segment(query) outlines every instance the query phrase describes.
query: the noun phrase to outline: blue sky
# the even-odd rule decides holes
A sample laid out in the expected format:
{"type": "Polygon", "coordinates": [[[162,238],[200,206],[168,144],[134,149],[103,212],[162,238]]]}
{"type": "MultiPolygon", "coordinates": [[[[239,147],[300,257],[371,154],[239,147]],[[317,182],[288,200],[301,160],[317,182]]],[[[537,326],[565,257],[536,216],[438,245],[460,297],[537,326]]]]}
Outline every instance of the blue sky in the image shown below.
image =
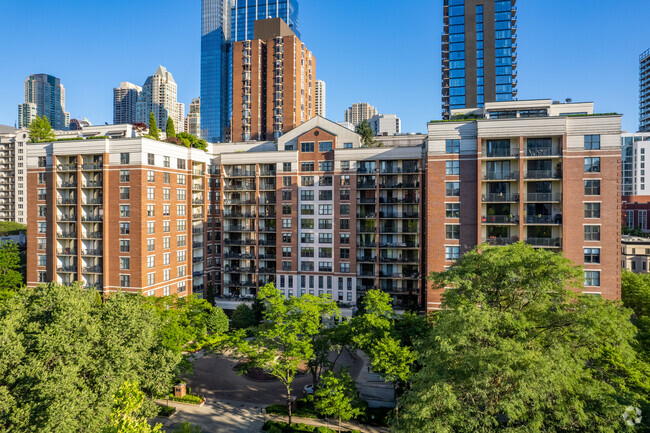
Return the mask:
{"type": "MultiPolygon", "coordinates": [[[[24,80],[31,73],[47,73],[60,77],[66,89],[66,108],[73,118],[87,117],[94,123],[112,122],[112,89],[122,81],[130,81],[139,85],[162,64],[172,73],[179,87],[179,100],[188,105],[192,98],[199,96],[200,62],[200,0],[90,0],[0,0],[0,16],[4,17],[0,30],[0,124],[14,125],[17,115],[17,105],[23,101],[24,80]]],[[[317,58],[317,77],[327,82],[327,118],[343,121],[343,111],[352,103],[362,101],[371,103],[384,113],[394,113],[402,118],[404,132],[425,132],[427,121],[440,118],[440,37],[442,29],[442,0],[300,0],[300,28],[303,40],[317,58]]],[[[622,2],[607,0],[520,0],[518,6],[518,99],[551,98],[555,100],[594,101],[596,112],[623,112],[623,129],[636,130],[638,122],[638,55],[650,47],[650,34],[645,21],[650,14],[650,2],[646,0],[626,0],[622,2]]]]}

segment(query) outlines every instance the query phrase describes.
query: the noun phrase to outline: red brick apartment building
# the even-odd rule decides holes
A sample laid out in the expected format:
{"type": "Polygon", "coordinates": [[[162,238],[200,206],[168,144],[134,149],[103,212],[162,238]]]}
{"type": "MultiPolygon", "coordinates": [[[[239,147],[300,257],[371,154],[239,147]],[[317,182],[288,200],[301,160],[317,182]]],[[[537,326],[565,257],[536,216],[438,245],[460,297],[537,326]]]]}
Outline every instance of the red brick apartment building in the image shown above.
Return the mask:
{"type": "Polygon", "coordinates": [[[241,41],[233,43],[233,91],[232,135],[233,141],[272,140],[298,126],[315,115],[315,58],[281,18],[254,21],[255,31],[253,40],[241,41]]]}
{"type": "Polygon", "coordinates": [[[227,309],[252,300],[259,286],[273,281],[285,296],[329,294],[349,312],[367,289],[378,288],[392,295],[396,308],[439,308],[440,292],[427,291],[426,274],[449,267],[458,256],[481,242],[502,245],[521,240],[537,247],[561,251],[576,263],[585,266],[588,284],[584,291],[610,298],[620,298],[620,116],[568,116],[593,112],[592,104],[553,104],[549,101],[518,101],[506,103],[487,103],[474,120],[429,123],[428,136],[382,137],[383,147],[363,148],[357,134],[320,116],[311,119],[271,142],[212,144],[206,152],[140,138],[44,143],[28,145],[29,204],[28,245],[28,286],[51,280],[66,283],[77,281],[104,291],[130,290],[152,295],[202,293],[210,286],[217,292],[217,304],[227,309]]]}

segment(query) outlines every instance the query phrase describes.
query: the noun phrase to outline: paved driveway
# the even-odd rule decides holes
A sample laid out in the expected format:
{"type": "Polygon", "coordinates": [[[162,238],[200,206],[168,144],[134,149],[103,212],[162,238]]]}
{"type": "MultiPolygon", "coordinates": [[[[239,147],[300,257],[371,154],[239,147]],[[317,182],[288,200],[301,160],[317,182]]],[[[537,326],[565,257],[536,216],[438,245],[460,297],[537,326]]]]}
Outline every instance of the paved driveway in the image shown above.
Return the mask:
{"type": "Polygon", "coordinates": [[[169,405],[177,408],[176,414],[170,418],[156,418],[151,420],[151,424],[159,423],[163,424],[163,429],[169,433],[180,424],[186,422],[199,425],[207,433],[217,432],[222,433],[258,433],[263,425],[264,421],[261,409],[264,405],[229,401],[217,401],[208,399],[204,405],[200,407],[191,405],[180,405],[169,401],[169,405]]]}

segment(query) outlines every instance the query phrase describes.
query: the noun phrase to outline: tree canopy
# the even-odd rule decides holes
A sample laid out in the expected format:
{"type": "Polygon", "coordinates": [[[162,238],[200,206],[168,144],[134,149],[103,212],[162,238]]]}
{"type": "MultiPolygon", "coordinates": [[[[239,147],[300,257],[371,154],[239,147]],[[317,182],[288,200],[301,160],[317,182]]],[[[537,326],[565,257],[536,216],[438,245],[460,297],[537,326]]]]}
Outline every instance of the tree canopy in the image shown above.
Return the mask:
{"type": "Polygon", "coordinates": [[[167,138],[177,137],[176,136],[176,135],[174,123],[171,117],[168,117],[166,125],[166,134],[167,138]]]}
{"type": "Polygon", "coordinates": [[[410,390],[401,399],[402,412],[399,423],[393,426],[396,432],[522,432],[526,431],[577,432],[618,432],[624,429],[622,416],[627,407],[646,407],[650,381],[648,366],[637,355],[633,347],[636,330],[630,321],[631,311],[599,297],[578,294],[570,289],[578,289],[582,282],[582,270],[558,254],[519,243],[508,247],[479,246],[462,257],[446,271],[429,277],[441,288],[446,287],[441,310],[436,315],[430,331],[419,346],[422,368],[413,376],[410,390]]]}
{"type": "Polygon", "coordinates": [[[356,127],[356,131],[361,137],[363,147],[372,147],[375,143],[375,138],[374,132],[371,127],[369,122],[366,120],[361,121],[356,127]]]}
{"type": "MultiPolygon", "coordinates": [[[[168,392],[177,375],[181,355],[165,347],[159,331],[163,325],[158,314],[146,303],[144,296],[119,293],[113,294],[103,302],[97,292],[83,289],[78,286],[63,286],[52,283],[34,288],[19,288],[15,295],[0,303],[0,430],[28,432],[54,431],[61,432],[100,432],[109,421],[114,404],[113,397],[127,380],[138,381],[142,390],[149,396],[161,395],[168,392]]],[[[152,401],[145,400],[142,411],[150,416],[156,413],[152,401]]]]}
{"type": "Polygon", "coordinates": [[[181,132],[175,135],[180,139],[183,146],[188,147],[196,148],[207,152],[207,143],[206,141],[186,132],[181,132]]]}
{"type": "Polygon", "coordinates": [[[152,112],[151,111],[149,118],[149,132],[147,136],[148,137],[155,140],[160,140],[160,136],[159,131],[154,113],[152,112]]]}
{"type": "Polygon", "coordinates": [[[37,115],[32,121],[29,125],[29,129],[30,141],[34,143],[39,142],[53,141],[56,137],[47,116],[43,116],[41,117],[37,115]]]}
{"type": "Polygon", "coordinates": [[[5,242],[0,245],[0,301],[10,296],[24,283],[21,271],[21,262],[20,253],[17,245],[12,242],[5,242]]]}
{"type": "Polygon", "coordinates": [[[329,370],[323,374],[319,387],[315,390],[314,407],[319,413],[328,416],[335,416],[338,420],[338,431],[341,432],[341,422],[349,420],[364,413],[359,404],[358,393],[354,380],[350,376],[347,370],[343,370],[337,373],[329,370]]]}
{"type": "Polygon", "coordinates": [[[151,427],[145,418],[138,416],[138,412],[145,402],[145,395],[139,388],[137,382],[132,382],[127,380],[119,389],[114,396],[114,405],[109,424],[101,433],[155,433],[161,431],[161,423],[151,427]]]}
{"type": "Polygon", "coordinates": [[[244,329],[254,327],[257,323],[253,310],[247,304],[241,304],[233,311],[231,319],[231,324],[234,329],[244,329]]]}

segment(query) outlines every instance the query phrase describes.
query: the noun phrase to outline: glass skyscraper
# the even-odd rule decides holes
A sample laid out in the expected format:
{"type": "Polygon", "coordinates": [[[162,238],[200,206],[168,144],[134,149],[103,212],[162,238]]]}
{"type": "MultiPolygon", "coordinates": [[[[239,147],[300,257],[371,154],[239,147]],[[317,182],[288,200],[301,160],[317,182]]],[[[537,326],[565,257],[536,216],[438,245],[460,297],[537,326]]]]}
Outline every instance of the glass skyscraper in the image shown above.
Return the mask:
{"type": "Polygon", "coordinates": [[[282,18],[289,26],[299,39],[300,35],[298,28],[298,0],[234,0],[234,4],[232,14],[232,42],[254,39],[254,20],[272,18],[282,18]]]}
{"type": "Polygon", "coordinates": [[[281,17],[299,38],[298,24],[298,0],[202,0],[201,76],[201,136],[211,142],[226,141],[230,136],[229,132],[232,109],[232,43],[236,41],[250,40],[254,38],[254,20],[281,17]]]}
{"type": "Polygon", "coordinates": [[[453,109],[472,108],[482,107],[485,102],[512,101],[517,94],[516,49],[516,0],[444,0],[443,12],[444,20],[444,32],[442,38],[442,113],[444,119],[449,119],[453,109]]]}
{"type": "Polygon", "coordinates": [[[650,131],[650,48],[640,55],[639,62],[639,132],[646,132],[650,131]]]}
{"type": "Polygon", "coordinates": [[[222,141],[226,134],[229,122],[229,91],[230,74],[229,67],[230,63],[231,13],[234,0],[202,0],[201,55],[201,137],[211,142],[217,142],[222,141]]]}

